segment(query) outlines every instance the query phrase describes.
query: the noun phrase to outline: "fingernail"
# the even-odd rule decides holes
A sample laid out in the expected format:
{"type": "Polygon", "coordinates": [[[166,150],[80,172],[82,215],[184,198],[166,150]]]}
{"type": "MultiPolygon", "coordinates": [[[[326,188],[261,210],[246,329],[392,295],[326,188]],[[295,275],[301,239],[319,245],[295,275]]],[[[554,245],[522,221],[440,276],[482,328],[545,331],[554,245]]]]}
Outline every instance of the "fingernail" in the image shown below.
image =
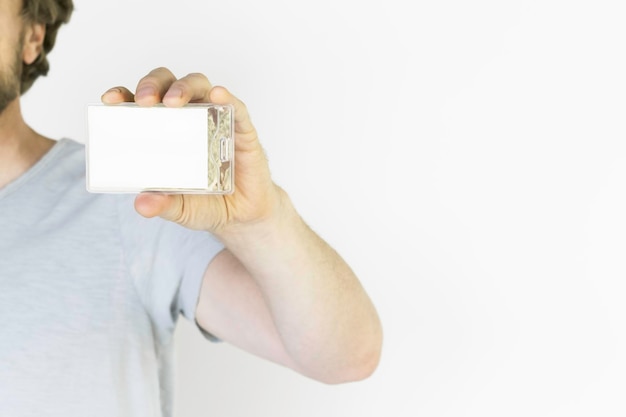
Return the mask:
{"type": "Polygon", "coordinates": [[[173,87],[166,93],[165,97],[172,99],[175,99],[182,98],[183,94],[183,90],[177,87],[173,87]]]}
{"type": "Polygon", "coordinates": [[[156,90],[152,87],[148,86],[145,86],[141,88],[136,92],[136,97],[144,97],[151,96],[156,94],[156,90]]]}
{"type": "Polygon", "coordinates": [[[114,93],[121,93],[121,90],[119,88],[113,87],[115,88],[112,88],[106,91],[105,94],[114,93]]]}

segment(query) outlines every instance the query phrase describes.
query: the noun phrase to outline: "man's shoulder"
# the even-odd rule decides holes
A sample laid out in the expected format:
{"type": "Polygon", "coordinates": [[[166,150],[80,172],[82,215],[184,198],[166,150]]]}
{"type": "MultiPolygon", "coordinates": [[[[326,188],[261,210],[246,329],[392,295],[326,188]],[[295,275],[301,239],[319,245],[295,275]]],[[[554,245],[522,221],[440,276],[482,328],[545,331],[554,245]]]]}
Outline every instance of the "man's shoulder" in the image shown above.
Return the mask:
{"type": "Polygon", "coordinates": [[[55,152],[54,158],[62,165],[54,164],[54,166],[61,166],[64,168],[67,166],[72,165],[82,169],[84,172],[85,168],[85,153],[86,145],[73,139],[63,138],[58,140],[50,152],[55,152]]]}
{"type": "Polygon", "coordinates": [[[19,191],[21,195],[33,200],[44,201],[49,207],[56,205],[56,208],[78,206],[85,210],[92,210],[108,205],[108,209],[122,202],[127,202],[133,196],[105,194],[94,194],[87,191],[86,182],[87,169],[86,164],[86,145],[78,141],[66,137],[58,140],[41,162],[41,166],[31,176],[19,191]]]}
{"type": "Polygon", "coordinates": [[[48,153],[42,159],[39,163],[43,163],[41,170],[45,177],[49,179],[62,180],[76,179],[76,177],[80,176],[84,177],[86,169],[85,158],[85,145],[72,139],[62,138],[57,141],[48,153]]]}

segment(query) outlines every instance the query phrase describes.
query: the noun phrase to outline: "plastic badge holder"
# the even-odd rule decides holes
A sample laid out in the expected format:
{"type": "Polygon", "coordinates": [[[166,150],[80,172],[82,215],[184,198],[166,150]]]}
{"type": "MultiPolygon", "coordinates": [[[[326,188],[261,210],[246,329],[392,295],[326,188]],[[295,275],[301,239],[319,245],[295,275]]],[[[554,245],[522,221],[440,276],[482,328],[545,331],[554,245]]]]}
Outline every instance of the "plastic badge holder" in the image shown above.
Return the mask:
{"type": "Polygon", "coordinates": [[[170,108],[160,105],[149,107],[140,107],[132,102],[114,105],[94,104],[88,106],[87,179],[87,191],[94,193],[135,193],[151,191],[169,193],[194,194],[231,194],[234,190],[234,109],[232,105],[190,104],[180,108],[170,108]]]}

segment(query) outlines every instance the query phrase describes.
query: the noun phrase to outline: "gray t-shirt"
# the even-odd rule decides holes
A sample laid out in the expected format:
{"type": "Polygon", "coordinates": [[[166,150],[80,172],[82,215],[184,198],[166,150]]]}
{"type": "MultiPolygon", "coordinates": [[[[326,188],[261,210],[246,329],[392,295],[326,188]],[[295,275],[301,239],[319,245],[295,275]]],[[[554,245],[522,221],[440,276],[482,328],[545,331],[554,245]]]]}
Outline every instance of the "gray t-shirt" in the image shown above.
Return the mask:
{"type": "Polygon", "coordinates": [[[173,335],[179,312],[195,324],[195,311],[203,274],[208,264],[224,246],[208,233],[191,231],[160,219],[145,219],[134,211],[132,195],[89,194],[85,188],[85,166],[84,145],[63,138],[24,175],[0,190],[0,416],[15,417],[75,416],[104,417],[168,417],[172,415],[173,389],[173,335]]]}

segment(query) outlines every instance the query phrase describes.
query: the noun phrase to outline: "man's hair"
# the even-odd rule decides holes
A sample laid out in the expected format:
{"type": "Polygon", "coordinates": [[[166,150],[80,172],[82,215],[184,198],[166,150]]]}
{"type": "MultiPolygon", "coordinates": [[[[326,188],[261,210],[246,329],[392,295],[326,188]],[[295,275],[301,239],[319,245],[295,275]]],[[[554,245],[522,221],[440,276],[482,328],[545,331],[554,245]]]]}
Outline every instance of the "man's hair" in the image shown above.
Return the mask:
{"type": "Polygon", "coordinates": [[[73,0],[23,0],[22,14],[27,21],[38,23],[45,24],[46,30],[42,51],[35,61],[29,65],[24,64],[22,69],[21,82],[21,95],[26,92],[40,75],[44,76],[48,73],[49,65],[47,54],[53,49],[58,31],[61,25],[68,22],[71,16],[73,9],[73,0]]]}

